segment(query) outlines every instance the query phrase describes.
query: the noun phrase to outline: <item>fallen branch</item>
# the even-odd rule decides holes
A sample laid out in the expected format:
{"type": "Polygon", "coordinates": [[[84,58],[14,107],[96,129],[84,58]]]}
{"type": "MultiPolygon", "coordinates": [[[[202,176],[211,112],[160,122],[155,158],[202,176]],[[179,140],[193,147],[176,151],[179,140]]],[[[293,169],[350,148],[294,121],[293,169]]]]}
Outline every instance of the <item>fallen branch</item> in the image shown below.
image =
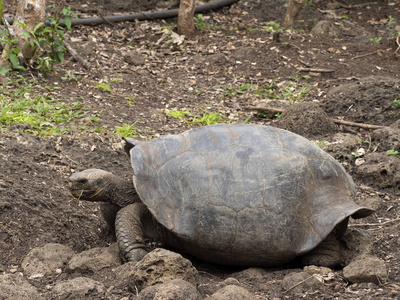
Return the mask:
{"type": "MultiPolygon", "coordinates": [[[[352,126],[361,128],[366,129],[373,129],[371,130],[379,129],[387,127],[385,126],[368,124],[359,123],[348,121],[340,120],[331,118],[332,121],[337,124],[352,126]]],[[[268,112],[272,114],[281,113],[285,111],[284,109],[269,107],[254,106],[254,107],[249,106],[245,106],[244,109],[247,110],[254,110],[258,111],[259,110],[264,112],[268,112]]]]}
{"type": "Polygon", "coordinates": [[[90,64],[79,55],[71,45],[64,40],[63,43],[63,44],[68,51],[74,58],[77,61],[87,70],[90,70],[91,68],[90,64]]]}
{"type": "Polygon", "coordinates": [[[377,53],[382,52],[384,51],[381,50],[378,50],[364,54],[356,56],[351,58],[350,60],[352,60],[363,57],[377,53]]]}
{"type": "Polygon", "coordinates": [[[400,218],[395,219],[390,220],[380,223],[373,223],[357,224],[349,224],[348,227],[356,227],[373,226],[384,226],[391,223],[399,222],[400,220],[400,218]]]}
{"type": "Polygon", "coordinates": [[[311,68],[306,68],[300,67],[299,66],[298,71],[303,72],[310,72],[327,73],[332,73],[335,71],[333,70],[327,69],[311,68]]]}

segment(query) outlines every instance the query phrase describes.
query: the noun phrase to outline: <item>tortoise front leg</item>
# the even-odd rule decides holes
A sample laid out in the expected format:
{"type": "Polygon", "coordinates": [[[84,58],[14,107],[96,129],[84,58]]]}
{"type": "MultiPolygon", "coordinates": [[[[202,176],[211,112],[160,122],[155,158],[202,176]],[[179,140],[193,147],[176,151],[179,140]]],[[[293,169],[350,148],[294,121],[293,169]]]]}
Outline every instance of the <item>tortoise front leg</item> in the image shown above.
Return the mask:
{"type": "Polygon", "coordinates": [[[101,202],[100,205],[100,213],[103,218],[106,222],[109,227],[109,228],[113,233],[115,230],[115,224],[117,212],[121,209],[121,207],[115,204],[110,203],[106,202],[101,202]]]}
{"type": "Polygon", "coordinates": [[[144,235],[145,231],[142,222],[144,216],[149,213],[147,207],[142,203],[133,203],[119,210],[116,217],[115,225],[117,241],[122,256],[129,262],[138,262],[149,252],[145,250],[145,237],[144,235]]]}

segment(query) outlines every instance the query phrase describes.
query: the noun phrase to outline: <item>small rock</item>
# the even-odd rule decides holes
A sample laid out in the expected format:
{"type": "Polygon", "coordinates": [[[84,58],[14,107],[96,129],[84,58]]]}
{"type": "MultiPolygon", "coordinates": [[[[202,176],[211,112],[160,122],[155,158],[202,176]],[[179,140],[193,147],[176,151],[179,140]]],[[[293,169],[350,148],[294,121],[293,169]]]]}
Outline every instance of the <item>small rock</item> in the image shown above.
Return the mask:
{"type": "Polygon", "coordinates": [[[400,159],[393,155],[389,155],[385,152],[375,152],[373,153],[369,153],[365,155],[365,163],[355,168],[354,173],[361,176],[368,181],[373,183],[375,187],[376,186],[380,188],[388,188],[392,187],[397,188],[400,184],[400,159]]]}
{"type": "Polygon", "coordinates": [[[340,28],[332,22],[327,20],[321,20],[314,26],[310,33],[315,36],[321,37],[338,38],[342,36],[342,34],[340,28]]]}
{"type": "Polygon", "coordinates": [[[386,283],[388,278],[386,264],[380,259],[374,256],[370,255],[360,255],[353,259],[350,264],[343,269],[343,275],[349,282],[354,283],[371,282],[377,284],[386,283]]]}
{"type": "Polygon", "coordinates": [[[341,259],[340,266],[346,266],[356,257],[363,254],[373,254],[373,238],[369,233],[356,230],[348,229],[343,237],[340,239],[341,259]]]}
{"type": "Polygon", "coordinates": [[[160,248],[158,248],[147,254],[141,261],[136,264],[132,275],[129,280],[129,288],[134,292],[136,289],[141,290],[149,286],[161,283],[175,279],[180,279],[185,280],[192,284],[196,285],[198,272],[193,266],[191,262],[177,253],[160,248]]]}
{"type": "Polygon", "coordinates": [[[56,270],[65,266],[70,259],[74,255],[74,251],[70,248],[66,246],[61,244],[49,243],[42,247],[38,247],[33,249],[27,254],[23,260],[22,265],[23,270],[25,275],[30,276],[36,274],[40,274],[44,275],[49,274],[56,273],[56,270]]]}
{"type": "Polygon", "coordinates": [[[233,277],[238,278],[250,278],[254,279],[255,278],[262,279],[266,273],[266,270],[262,268],[260,268],[252,267],[236,273],[232,274],[233,277]]]}
{"type": "Polygon", "coordinates": [[[0,299],[8,300],[12,300],[16,299],[21,300],[39,300],[44,299],[39,293],[34,286],[31,285],[22,275],[16,274],[7,274],[3,275],[0,275],[0,299]]]}
{"type": "Polygon", "coordinates": [[[244,61],[249,60],[257,56],[257,54],[256,50],[252,47],[241,47],[236,50],[233,55],[234,55],[235,59],[244,61]]]}
{"type": "Polygon", "coordinates": [[[302,293],[308,290],[316,290],[323,289],[324,285],[321,281],[317,279],[317,277],[306,272],[299,272],[297,273],[292,273],[285,276],[281,283],[282,287],[285,291],[291,291],[297,294],[302,293]]]}
{"type": "Polygon", "coordinates": [[[135,262],[127,262],[111,270],[114,272],[115,278],[116,280],[114,281],[118,282],[118,285],[126,285],[129,280],[130,277],[136,272],[136,268],[135,268],[137,263],[135,262]]]}
{"type": "Polygon", "coordinates": [[[186,281],[179,279],[175,279],[163,283],[148,287],[142,290],[137,299],[140,300],[202,300],[201,296],[194,285],[186,281]]]}
{"type": "Polygon", "coordinates": [[[250,292],[244,288],[236,285],[228,285],[212,294],[208,299],[211,300],[252,300],[256,299],[256,295],[250,292]]]}
{"type": "Polygon", "coordinates": [[[57,283],[52,289],[51,294],[57,299],[82,299],[85,297],[91,297],[91,299],[101,299],[106,295],[106,290],[104,286],[100,283],[92,279],[84,277],[78,277],[73,279],[57,283]]]}
{"type": "Polygon", "coordinates": [[[121,261],[120,259],[118,245],[115,243],[110,246],[111,247],[94,248],[74,255],[71,259],[68,264],[68,269],[72,271],[86,272],[90,271],[95,272],[108,267],[115,267],[121,265],[121,261]]]}
{"type": "Polygon", "coordinates": [[[143,65],[145,64],[145,60],[141,54],[137,51],[132,50],[132,51],[127,52],[124,56],[124,60],[128,63],[132,65],[137,66],[143,65]]]}
{"type": "Polygon", "coordinates": [[[303,269],[304,272],[306,272],[311,275],[316,274],[322,275],[326,275],[334,272],[330,269],[330,268],[318,266],[311,265],[309,266],[305,266],[303,269]]]}
{"type": "Polygon", "coordinates": [[[211,65],[226,63],[228,60],[228,58],[222,53],[217,53],[205,57],[203,61],[204,64],[208,64],[207,63],[211,65]]]}

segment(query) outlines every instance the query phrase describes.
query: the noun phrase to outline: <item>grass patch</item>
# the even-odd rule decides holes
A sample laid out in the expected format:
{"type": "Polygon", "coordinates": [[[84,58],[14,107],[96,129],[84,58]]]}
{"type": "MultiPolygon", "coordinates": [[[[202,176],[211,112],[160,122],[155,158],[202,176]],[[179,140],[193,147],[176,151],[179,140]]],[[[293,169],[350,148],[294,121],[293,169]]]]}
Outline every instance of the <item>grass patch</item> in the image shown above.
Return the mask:
{"type": "Polygon", "coordinates": [[[14,89],[6,89],[7,83],[0,88],[0,131],[7,131],[9,126],[13,124],[22,124],[26,125],[23,131],[29,133],[40,136],[62,135],[68,132],[74,127],[78,128],[83,125],[94,123],[100,120],[97,116],[88,114],[88,109],[78,101],[71,103],[65,99],[54,99],[51,94],[36,89],[43,89],[25,81],[26,80],[20,78],[12,82],[7,82],[14,85],[14,89]]]}
{"type": "Polygon", "coordinates": [[[233,87],[217,86],[225,91],[224,96],[230,98],[235,96],[239,96],[244,94],[257,96],[258,98],[265,99],[272,99],[287,100],[291,105],[300,100],[306,97],[313,88],[313,86],[309,85],[305,82],[300,82],[301,78],[309,79],[305,76],[294,76],[282,84],[279,85],[274,82],[269,83],[261,86],[249,83],[244,83],[237,87],[233,87]]]}
{"type": "Polygon", "coordinates": [[[388,150],[387,149],[387,154],[390,155],[396,156],[396,157],[400,158],[400,152],[396,150],[392,149],[388,150]]]}
{"type": "Polygon", "coordinates": [[[170,116],[175,119],[179,119],[187,117],[192,115],[188,109],[179,110],[175,109],[172,109],[166,112],[169,116],[170,116]]]}
{"type": "Polygon", "coordinates": [[[129,137],[137,137],[138,135],[138,129],[135,128],[135,126],[136,122],[132,124],[123,123],[123,125],[115,128],[114,133],[121,136],[126,138],[129,137]]]}
{"type": "Polygon", "coordinates": [[[108,92],[112,92],[112,88],[110,84],[108,83],[100,83],[96,85],[95,88],[100,90],[103,91],[108,92]]]}

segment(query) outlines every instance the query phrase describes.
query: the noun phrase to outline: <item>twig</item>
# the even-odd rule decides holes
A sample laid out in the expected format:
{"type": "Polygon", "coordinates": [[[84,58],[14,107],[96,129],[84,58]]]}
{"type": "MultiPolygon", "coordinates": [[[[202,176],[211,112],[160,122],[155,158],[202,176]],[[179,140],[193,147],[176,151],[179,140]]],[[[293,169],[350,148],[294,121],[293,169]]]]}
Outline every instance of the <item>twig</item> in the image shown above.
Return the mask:
{"type": "Polygon", "coordinates": [[[340,124],[345,125],[358,127],[366,129],[373,129],[373,130],[377,129],[381,129],[387,127],[385,126],[379,125],[367,124],[359,123],[348,121],[340,120],[336,119],[332,119],[333,122],[337,124],[340,124]]]}
{"type": "Polygon", "coordinates": [[[384,51],[381,50],[378,50],[364,54],[356,56],[350,59],[351,60],[352,60],[363,57],[377,53],[382,52],[384,51]]]}
{"type": "Polygon", "coordinates": [[[351,227],[355,227],[372,226],[384,226],[388,224],[400,221],[400,218],[395,219],[390,220],[380,223],[374,223],[358,224],[351,224],[347,226],[351,227]]]}
{"type": "Polygon", "coordinates": [[[298,286],[303,283],[314,277],[312,274],[311,276],[310,276],[303,280],[297,283],[288,289],[283,292],[286,293],[298,286]]]}
{"type": "Polygon", "coordinates": [[[399,43],[400,36],[396,38],[396,42],[398,46],[398,47],[395,51],[394,53],[396,54],[399,50],[400,48],[400,41],[399,43]]]}
{"type": "Polygon", "coordinates": [[[309,72],[327,73],[331,73],[335,71],[333,70],[327,69],[311,68],[306,68],[300,67],[299,66],[298,71],[309,72]]]}
{"type": "MultiPolygon", "coordinates": [[[[332,121],[337,124],[345,125],[363,128],[366,129],[374,129],[372,130],[379,129],[387,127],[385,126],[359,123],[348,121],[340,120],[331,118],[332,121]]],[[[244,109],[247,110],[260,110],[265,112],[269,112],[273,114],[279,113],[283,113],[284,109],[269,107],[263,107],[257,106],[253,107],[249,106],[245,106],[244,109]]]]}
{"type": "Polygon", "coordinates": [[[90,70],[91,69],[90,64],[79,55],[71,45],[64,40],[63,43],[63,44],[68,51],[74,58],[77,61],[82,64],[82,65],[86,70],[90,70]]]}

